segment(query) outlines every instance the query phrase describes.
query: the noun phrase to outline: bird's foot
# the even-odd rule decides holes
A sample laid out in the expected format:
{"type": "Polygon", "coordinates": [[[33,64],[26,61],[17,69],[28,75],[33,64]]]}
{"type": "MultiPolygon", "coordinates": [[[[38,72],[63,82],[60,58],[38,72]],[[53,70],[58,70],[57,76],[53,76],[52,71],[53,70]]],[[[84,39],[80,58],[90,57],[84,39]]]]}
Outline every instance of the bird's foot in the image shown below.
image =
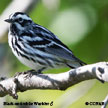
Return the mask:
{"type": "Polygon", "coordinates": [[[46,68],[44,67],[36,71],[38,75],[39,74],[43,74],[42,71],[46,68]]]}

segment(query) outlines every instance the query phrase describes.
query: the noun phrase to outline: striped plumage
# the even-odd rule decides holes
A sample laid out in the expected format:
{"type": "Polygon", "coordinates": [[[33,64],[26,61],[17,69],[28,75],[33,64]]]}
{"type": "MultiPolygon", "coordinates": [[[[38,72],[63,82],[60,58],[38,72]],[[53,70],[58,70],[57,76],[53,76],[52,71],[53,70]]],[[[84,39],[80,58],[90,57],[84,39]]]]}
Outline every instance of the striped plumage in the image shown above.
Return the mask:
{"type": "Polygon", "coordinates": [[[57,38],[52,32],[45,28],[33,22],[31,18],[27,15],[25,13],[19,12],[15,12],[17,13],[12,14],[9,19],[5,20],[6,21],[10,23],[10,25],[8,37],[8,41],[13,53],[22,63],[31,68],[37,70],[44,68],[46,69],[51,68],[55,68],[65,66],[67,66],[71,68],[75,68],[81,66],[85,63],[80,60],[73,55],[72,51],[57,38]]]}

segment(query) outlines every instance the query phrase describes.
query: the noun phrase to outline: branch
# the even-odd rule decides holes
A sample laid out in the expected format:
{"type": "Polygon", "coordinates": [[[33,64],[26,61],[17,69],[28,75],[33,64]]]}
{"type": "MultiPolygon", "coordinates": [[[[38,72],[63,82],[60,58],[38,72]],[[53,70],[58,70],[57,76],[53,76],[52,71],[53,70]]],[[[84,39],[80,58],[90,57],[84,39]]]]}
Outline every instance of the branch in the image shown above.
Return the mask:
{"type": "Polygon", "coordinates": [[[75,69],[71,69],[70,71],[62,73],[56,74],[38,74],[35,72],[29,71],[31,70],[24,72],[18,73],[13,77],[6,79],[1,80],[0,83],[0,97],[2,97],[8,94],[12,96],[15,99],[19,98],[18,97],[17,92],[21,92],[32,89],[50,89],[65,90],[69,87],[74,85],[82,81],[88,80],[91,79],[97,79],[102,82],[108,81],[108,62],[99,62],[101,63],[92,64],[80,67],[75,69]]]}
{"type": "Polygon", "coordinates": [[[108,94],[103,101],[104,103],[104,105],[100,108],[106,108],[106,107],[108,103],[108,94]]]}

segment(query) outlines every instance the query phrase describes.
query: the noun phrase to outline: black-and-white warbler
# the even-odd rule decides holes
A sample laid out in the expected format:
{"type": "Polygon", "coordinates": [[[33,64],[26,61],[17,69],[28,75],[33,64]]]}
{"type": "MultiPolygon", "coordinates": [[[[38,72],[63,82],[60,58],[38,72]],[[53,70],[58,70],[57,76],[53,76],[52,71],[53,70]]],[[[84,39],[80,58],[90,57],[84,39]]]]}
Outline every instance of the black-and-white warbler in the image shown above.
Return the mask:
{"type": "Polygon", "coordinates": [[[79,67],[85,64],[84,62],[83,62],[73,55],[72,51],[58,39],[56,35],[55,35],[50,31],[44,27],[33,22],[31,18],[27,15],[24,13],[20,12],[16,12],[16,13],[10,15],[9,19],[4,20],[9,23],[10,23],[10,25],[8,37],[8,41],[13,53],[22,63],[31,68],[37,70],[41,70],[45,69],[54,68],[65,66],[67,66],[71,68],[74,68],[79,67]]]}

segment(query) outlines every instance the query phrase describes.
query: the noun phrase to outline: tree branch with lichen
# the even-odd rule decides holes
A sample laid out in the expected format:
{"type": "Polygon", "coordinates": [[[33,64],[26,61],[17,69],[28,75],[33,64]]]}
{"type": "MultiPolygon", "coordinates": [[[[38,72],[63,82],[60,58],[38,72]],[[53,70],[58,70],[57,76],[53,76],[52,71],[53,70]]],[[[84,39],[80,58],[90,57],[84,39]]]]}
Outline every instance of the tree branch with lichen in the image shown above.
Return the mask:
{"type": "Polygon", "coordinates": [[[93,79],[97,79],[103,83],[108,81],[108,62],[101,62],[93,64],[83,66],[75,69],[72,69],[66,72],[57,74],[37,74],[36,72],[32,72],[31,70],[24,72],[17,73],[16,75],[10,78],[6,78],[1,80],[0,83],[0,97],[3,97],[8,94],[14,98],[14,99],[18,99],[17,91],[18,92],[23,92],[27,90],[36,89],[42,89],[42,90],[46,89],[50,89],[55,90],[53,89],[60,90],[65,90],[71,86],[72,86],[80,82],[87,80],[93,79]]]}

